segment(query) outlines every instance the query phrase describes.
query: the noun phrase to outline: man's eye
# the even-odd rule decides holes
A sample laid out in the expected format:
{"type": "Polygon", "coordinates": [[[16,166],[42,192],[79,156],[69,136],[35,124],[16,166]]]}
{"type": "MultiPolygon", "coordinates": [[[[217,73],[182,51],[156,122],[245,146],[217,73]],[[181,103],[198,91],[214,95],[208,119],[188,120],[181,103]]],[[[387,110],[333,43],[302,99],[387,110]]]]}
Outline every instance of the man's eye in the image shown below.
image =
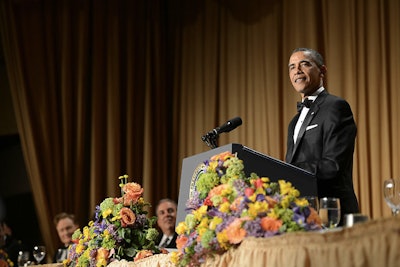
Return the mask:
{"type": "Polygon", "coordinates": [[[168,208],[168,213],[173,213],[174,211],[171,207],[169,210],[168,208]]]}

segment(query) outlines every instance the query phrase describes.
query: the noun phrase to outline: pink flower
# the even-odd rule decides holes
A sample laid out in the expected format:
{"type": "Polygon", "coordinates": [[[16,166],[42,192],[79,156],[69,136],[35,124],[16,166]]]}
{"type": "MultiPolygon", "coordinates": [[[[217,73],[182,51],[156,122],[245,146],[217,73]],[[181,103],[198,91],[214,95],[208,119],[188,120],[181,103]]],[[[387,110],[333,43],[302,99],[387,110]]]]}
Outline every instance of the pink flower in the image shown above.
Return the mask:
{"type": "Polygon", "coordinates": [[[133,204],[137,203],[138,199],[142,196],[143,192],[143,189],[139,184],[132,182],[124,185],[122,189],[125,193],[123,197],[123,202],[124,206],[129,206],[132,204],[133,204]]]}
{"type": "Polygon", "coordinates": [[[182,250],[183,248],[186,244],[188,240],[188,237],[184,235],[179,235],[176,240],[176,245],[178,250],[182,250]]]}
{"type": "Polygon", "coordinates": [[[150,250],[142,250],[138,252],[135,257],[134,260],[135,261],[145,258],[152,256],[153,256],[153,252],[150,250]]]}
{"type": "Polygon", "coordinates": [[[247,197],[249,197],[254,193],[254,189],[247,187],[249,188],[245,188],[244,192],[247,197]]]}
{"type": "Polygon", "coordinates": [[[130,225],[133,225],[136,219],[136,216],[132,210],[128,208],[124,207],[123,207],[120,212],[121,218],[121,223],[122,227],[126,227],[130,225]]]}
{"type": "Polygon", "coordinates": [[[242,242],[247,233],[246,230],[241,227],[242,225],[242,221],[240,218],[236,218],[232,223],[228,225],[226,232],[227,237],[230,243],[234,244],[238,244],[242,242]]]}
{"type": "Polygon", "coordinates": [[[263,217],[261,220],[261,226],[263,230],[268,231],[277,231],[282,225],[282,221],[280,220],[275,219],[268,217],[263,217]]]}

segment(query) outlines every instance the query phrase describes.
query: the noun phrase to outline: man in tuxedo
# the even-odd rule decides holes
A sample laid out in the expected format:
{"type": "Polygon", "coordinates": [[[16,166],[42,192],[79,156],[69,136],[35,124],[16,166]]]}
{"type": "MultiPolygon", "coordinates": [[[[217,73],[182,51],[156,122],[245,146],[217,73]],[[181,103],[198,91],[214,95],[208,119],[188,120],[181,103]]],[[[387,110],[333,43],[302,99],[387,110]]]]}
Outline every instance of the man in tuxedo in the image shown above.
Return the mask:
{"type": "Polygon", "coordinates": [[[157,223],[161,231],[156,242],[159,247],[170,248],[176,248],[176,244],[177,234],[175,231],[176,218],[177,212],[177,206],[176,202],[170,199],[166,198],[160,200],[156,208],[157,223]]]}
{"type": "Polygon", "coordinates": [[[340,199],[341,205],[341,221],[345,214],[359,212],[358,202],[354,192],[352,176],[353,156],[357,129],[350,106],[345,100],[336,96],[329,94],[322,83],[327,70],[323,58],[317,51],[307,48],[297,48],[291,54],[288,66],[290,79],[293,87],[300,95],[303,101],[298,104],[298,112],[290,122],[288,128],[286,162],[316,174],[318,189],[318,197],[336,197],[340,199]]]}
{"type": "Polygon", "coordinates": [[[58,262],[59,263],[68,258],[68,249],[72,241],[72,236],[75,230],[79,228],[79,225],[76,220],[74,215],[67,213],[63,212],[58,214],[54,217],[54,221],[55,227],[62,245],[63,246],[59,247],[53,257],[53,261],[54,263],[58,262]]]}

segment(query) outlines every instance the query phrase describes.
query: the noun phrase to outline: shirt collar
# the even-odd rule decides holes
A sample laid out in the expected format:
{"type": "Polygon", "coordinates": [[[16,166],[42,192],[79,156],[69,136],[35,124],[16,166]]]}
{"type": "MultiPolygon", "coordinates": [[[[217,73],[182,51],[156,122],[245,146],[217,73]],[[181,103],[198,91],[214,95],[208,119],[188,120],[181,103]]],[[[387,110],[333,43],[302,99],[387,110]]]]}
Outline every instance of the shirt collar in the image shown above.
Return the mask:
{"type": "Polygon", "coordinates": [[[322,86],[317,90],[312,94],[313,95],[307,97],[308,99],[314,101],[318,96],[321,92],[325,90],[323,86],[322,86]]]}

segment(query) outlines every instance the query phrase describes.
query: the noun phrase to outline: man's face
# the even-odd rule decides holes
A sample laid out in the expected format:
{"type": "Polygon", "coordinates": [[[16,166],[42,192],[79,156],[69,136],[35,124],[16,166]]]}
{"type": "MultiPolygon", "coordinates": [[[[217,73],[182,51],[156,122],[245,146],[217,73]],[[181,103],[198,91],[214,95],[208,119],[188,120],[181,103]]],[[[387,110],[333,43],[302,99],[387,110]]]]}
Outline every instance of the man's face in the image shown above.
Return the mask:
{"type": "Polygon", "coordinates": [[[60,240],[63,244],[67,246],[68,245],[71,243],[72,236],[74,232],[78,227],[78,225],[74,224],[74,222],[69,218],[62,218],[57,224],[56,229],[59,236],[60,240]]]}
{"type": "Polygon", "coordinates": [[[167,202],[163,202],[158,206],[157,215],[157,223],[161,230],[165,233],[172,232],[172,234],[175,230],[176,217],[176,207],[173,203],[167,202]]]}
{"type": "Polygon", "coordinates": [[[308,52],[300,51],[292,54],[289,60],[289,76],[292,84],[295,90],[300,93],[303,98],[307,96],[312,95],[317,89],[323,85],[323,80],[324,74],[326,69],[325,66],[318,67],[308,52]]]}

